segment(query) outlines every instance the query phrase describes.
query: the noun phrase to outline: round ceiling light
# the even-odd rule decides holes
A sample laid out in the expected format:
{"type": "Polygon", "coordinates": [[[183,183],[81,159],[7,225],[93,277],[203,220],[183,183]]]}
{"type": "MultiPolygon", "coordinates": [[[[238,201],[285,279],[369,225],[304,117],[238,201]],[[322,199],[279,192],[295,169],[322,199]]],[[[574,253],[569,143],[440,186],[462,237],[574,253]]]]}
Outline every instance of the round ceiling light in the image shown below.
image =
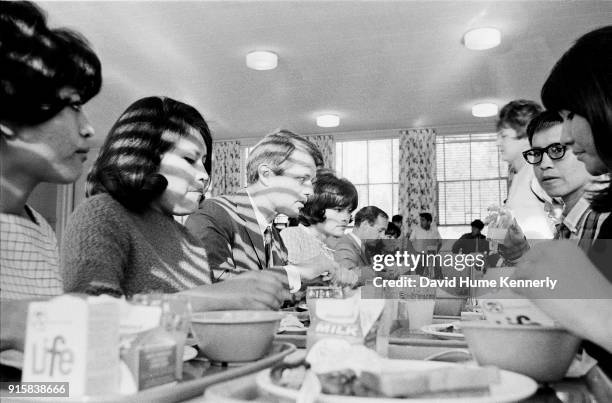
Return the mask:
{"type": "Polygon", "coordinates": [[[480,103],[472,106],[472,115],[476,117],[487,117],[496,116],[498,113],[498,105],[493,103],[480,103]]]}
{"type": "Polygon", "coordinates": [[[498,46],[501,42],[501,33],[498,29],[494,28],[479,28],[468,31],[464,35],[464,44],[466,48],[474,50],[483,50],[492,48],[498,46]]]}
{"type": "Polygon", "coordinates": [[[337,127],[339,124],[340,120],[338,115],[328,114],[324,115],[321,115],[316,118],[316,124],[320,127],[337,127]]]}
{"type": "Polygon", "coordinates": [[[267,51],[254,51],[246,54],[246,65],[250,68],[256,70],[268,70],[275,69],[278,64],[278,57],[275,53],[267,51]]]}

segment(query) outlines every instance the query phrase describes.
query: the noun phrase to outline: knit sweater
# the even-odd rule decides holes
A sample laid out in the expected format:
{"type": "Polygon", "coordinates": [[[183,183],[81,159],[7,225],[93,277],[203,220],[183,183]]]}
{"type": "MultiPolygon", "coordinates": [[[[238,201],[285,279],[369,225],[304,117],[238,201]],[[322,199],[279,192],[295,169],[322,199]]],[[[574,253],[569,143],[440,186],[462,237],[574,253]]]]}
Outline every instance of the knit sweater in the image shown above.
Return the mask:
{"type": "Polygon", "coordinates": [[[74,212],[70,218],[61,247],[61,259],[65,292],[83,292],[91,294],[105,293],[130,296],[137,293],[159,292],[170,293],[212,283],[204,247],[200,241],[189,233],[186,228],[171,217],[151,209],[141,213],[135,213],[127,209],[108,194],[99,194],[85,200],[74,212]]]}

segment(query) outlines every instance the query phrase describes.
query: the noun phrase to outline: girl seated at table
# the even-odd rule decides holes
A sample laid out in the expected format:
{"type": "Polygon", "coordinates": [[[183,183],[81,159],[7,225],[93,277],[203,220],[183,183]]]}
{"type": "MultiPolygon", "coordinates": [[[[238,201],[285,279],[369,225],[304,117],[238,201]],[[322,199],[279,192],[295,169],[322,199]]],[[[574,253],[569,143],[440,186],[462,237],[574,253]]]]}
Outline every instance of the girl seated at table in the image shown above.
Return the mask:
{"type": "Polygon", "coordinates": [[[198,298],[193,309],[277,309],[288,294],[279,275],[269,272],[248,273],[233,280],[213,285],[207,262],[205,245],[172,217],[194,213],[204,196],[209,180],[212,141],[208,125],[197,110],[190,106],[166,97],[148,97],[137,101],[127,108],[112,128],[87,179],[87,199],[75,210],[68,223],[62,248],[65,291],[129,296],[139,293],[155,292],[172,293],[186,290],[198,298]]]}
{"type": "MultiPolygon", "coordinates": [[[[65,29],[50,29],[41,10],[29,2],[1,2],[0,7],[0,176],[0,267],[0,298],[18,300],[56,296],[64,291],[58,263],[59,257],[55,233],[43,216],[26,203],[39,183],[68,184],[74,182],[80,175],[89,150],[93,129],[81,107],[98,93],[102,82],[100,61],[83,37],[72,31],[65,29]]],[[[16,310],[12,308],[5,316],[3,308],[3,319],[16,310]]]]}
{"type": "MultiPolygon", "coordinates": [[[[280,233],[288,252],[288,263],[297,264],[306,261],[321,254],[333,260],[333,252],[325,243],[331,238],[337,238],[343,236],[348,225],[352,221],[351,214],[358,205],[358,194],[356,188],[350,181],[336,177],[332,172],[318,172],[316,181],[313,185],[313,194],[304,205],[300,212],[298,226],[286,228],[280,233]]],[[[331,281],[345,285],[355,285],[358,279],[358,275],[346,269],[338,269],[331,281]]]]}

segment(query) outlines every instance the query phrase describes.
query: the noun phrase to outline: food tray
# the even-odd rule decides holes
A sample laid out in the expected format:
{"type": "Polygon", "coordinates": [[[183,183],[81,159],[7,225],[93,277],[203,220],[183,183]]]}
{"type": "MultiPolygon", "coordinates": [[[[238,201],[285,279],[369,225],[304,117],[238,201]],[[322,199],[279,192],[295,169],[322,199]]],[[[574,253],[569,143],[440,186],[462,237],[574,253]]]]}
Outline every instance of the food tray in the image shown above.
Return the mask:
{"type": "Polygon", "coordinates": [[[270,352],[260,360],[238,366],[217,366],[211,365],[210,361],[203,359],[195,359],[184,364],[184,381],[160,386],[144,390],[135,394],[125,395],[90,396],[75,398],[51,398],[47,397],[35,398],[13,397],[5,390],[0,391],[0,396],[3,403],[14,402],[14,403],[33,402],[47,403],[52,402],[65,402],[110,403],[146,402],[151,403],[171,403],[180,402],[201,395],[208,386],[240,377],[269,367],[280,361],[286,356],[297,349],[294,345],[287,343],[274,342],[270,352]]]}

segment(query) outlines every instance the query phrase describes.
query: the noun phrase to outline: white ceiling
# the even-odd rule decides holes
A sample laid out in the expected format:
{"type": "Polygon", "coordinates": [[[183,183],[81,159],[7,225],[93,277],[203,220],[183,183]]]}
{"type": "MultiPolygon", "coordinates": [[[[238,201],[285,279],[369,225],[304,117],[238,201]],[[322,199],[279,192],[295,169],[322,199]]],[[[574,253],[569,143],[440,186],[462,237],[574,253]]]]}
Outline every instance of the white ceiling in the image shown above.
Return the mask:
{"type": "Polygon", "coordinates": [[[302,134],[380,130],[426,126],[477,125],[484,121],[470,115],[471,104],[481,101],[492,101],[501,105],[514,98],[539,99],[539,90],[552,65],[577,37],[590,30],[612,22],[612,1],[514,1],[510,2],[420,1],[370,2],[245,2],[219,1],[215,2],[41,2],[53,25],[67,25],[80,31],[90,40],[102,61],[104,81],[102,91],[86,108],[97,131],[96,140],[102,139],[116,118],[133,100],[146,95],[165,95],[190,103],[200,110],[210,124],[215,139],[257,138],[279,126],[302,134]],[[469,28],[493,25],[502,31],[502,45],[492,50],[472,51],[461,46],[461,36],[469,28]],[[279,67],[271,71],[254,71],[245,67],[245,54],[252,50],[272,50],[279,54],[279,67]],[[340,114],[341,126],[333,129],[317,128],[314,117],[323,112],[340,114]]]}

